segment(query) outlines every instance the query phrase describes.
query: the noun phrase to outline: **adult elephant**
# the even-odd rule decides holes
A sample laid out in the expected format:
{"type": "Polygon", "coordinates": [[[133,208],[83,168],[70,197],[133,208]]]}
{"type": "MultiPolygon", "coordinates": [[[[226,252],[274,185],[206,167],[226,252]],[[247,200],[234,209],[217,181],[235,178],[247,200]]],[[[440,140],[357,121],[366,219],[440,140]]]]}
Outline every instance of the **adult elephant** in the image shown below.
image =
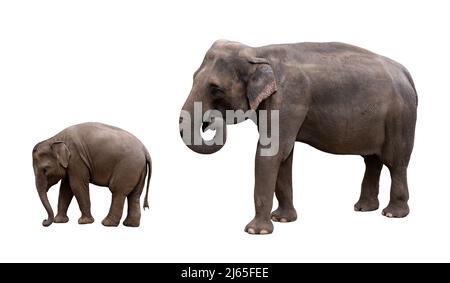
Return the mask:
{"type": "MultiPolygon", "coordinates": [[[[260,140],[258,144],[255,165],[255,190],[254,197],[256,214],[253,220],[246,226],[245,231],[252,234],[265,234],[273,232],[272,220],[283,222],[295,221],[297,217],[292,198],[292,160],[295,141],[301,141],[323,151],[335,154],[355,154],[364,157],[366,169],[361,188],[361,196],[354,208],[358,211],[370,211],[378,209],[379,178],[383,164],[389,168],[392,180],[389,205],[383,210],[383,215],[390,217],[405,217],[409,212],[408,201],[407,168],[413,148],[417,105],[417,96],[414,84],[408,71],[399,63],[361,48],[341,43],[306,43],[275,45],[253,48],[240,43],[221,40],[214,43],[207,53],[199,69],[195,72],[192,90],[184,105],[180,121],[183,126],[181,133],[186,144],[196,152],[206,154],[218,151],[224,144],[212,144],[200,138],[200,127],[207,129],[210,123],[202,123],[201,115],[189,121],[190,136],[186,139],[186,116],[194,117],[194,102],[202,102],[201,114],[211,109],[220,111],[225,116],[230,109],[244,111],[279,110],[279,149],[276,154],[267,156],[261,154],[264,147],[260,140]],[[274,192],[279,202],[279,208],[271,213],[274,192]]],[[[226,129],[226,121],[217,119],[215,125],[226,129]]],[[[269,123],[268,128],[276,126],[269,123]]]]}

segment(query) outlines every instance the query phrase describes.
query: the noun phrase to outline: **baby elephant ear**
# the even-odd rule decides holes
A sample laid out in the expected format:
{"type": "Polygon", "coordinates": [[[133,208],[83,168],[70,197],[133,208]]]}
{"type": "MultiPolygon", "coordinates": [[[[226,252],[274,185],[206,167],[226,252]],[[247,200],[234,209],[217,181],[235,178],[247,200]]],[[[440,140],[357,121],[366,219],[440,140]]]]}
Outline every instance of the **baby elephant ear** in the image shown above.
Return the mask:
{"type": "Polygon", "coordinates": [[[250,61],[250,63],[256,65],[256,69],[251,76],[248,82],[247,89],[247,95],[251,109],[256,110],[261,102],[268,97],[277,91],[276,79],[272,68],[267,60],[260,58],[255,58],[250,61]]]}
{"type": "Polygon", "coordinates": [[[57,157],[58,162],[65,168],[69,167],[68,166],[69,161],[70,157],[70,152],[68,148],[64,142],[60,141],[55,141],[51,146],[52,149],[55,153],[57,157]]]}

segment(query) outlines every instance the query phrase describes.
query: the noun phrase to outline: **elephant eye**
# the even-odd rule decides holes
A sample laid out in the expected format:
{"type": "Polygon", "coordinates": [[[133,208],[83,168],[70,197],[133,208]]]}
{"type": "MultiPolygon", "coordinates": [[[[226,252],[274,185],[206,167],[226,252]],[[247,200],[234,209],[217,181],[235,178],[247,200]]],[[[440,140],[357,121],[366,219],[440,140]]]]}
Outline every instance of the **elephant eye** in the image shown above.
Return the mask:
{"type": "Polygon", "coordinates": [[[223,96],[225,93],[220,87],[214,84],[211,84],[211,95],[218,97],[223,96]]]}
{"type": "Polygon", "coordinates": [[[46,177],[47,175],[47,170],[45,167],[43,170],[43,173],[46,177]]]}

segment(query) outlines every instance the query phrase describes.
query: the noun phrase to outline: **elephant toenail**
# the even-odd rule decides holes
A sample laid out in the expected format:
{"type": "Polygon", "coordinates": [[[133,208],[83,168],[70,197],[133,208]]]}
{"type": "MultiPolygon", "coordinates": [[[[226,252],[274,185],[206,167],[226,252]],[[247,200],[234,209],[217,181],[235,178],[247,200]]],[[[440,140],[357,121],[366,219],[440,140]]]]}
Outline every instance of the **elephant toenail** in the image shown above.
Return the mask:
{"type": "Polygon", "coordinates": [[[252,228],[250,228],[246,231],[250,234],[255,234],[255,230],[252,228]]]}
{"type": "Polygon", "coordinates": [[[387,215],[385,215],[389,218],[392,218],[393,217],[392,213],[387,213],[387,215]]]}
{"type": "Polygon", "coordinates": [[[267,230],[263,229],[260,231],[260,234],[269,234],[269,232],[267,230]]]}
{"type": "Polygon", "coordinates": [[[280,222],[282,222],[286,223],[287,221],[287,219],[286,218],[282,218],[281,217],[280,222]]]}

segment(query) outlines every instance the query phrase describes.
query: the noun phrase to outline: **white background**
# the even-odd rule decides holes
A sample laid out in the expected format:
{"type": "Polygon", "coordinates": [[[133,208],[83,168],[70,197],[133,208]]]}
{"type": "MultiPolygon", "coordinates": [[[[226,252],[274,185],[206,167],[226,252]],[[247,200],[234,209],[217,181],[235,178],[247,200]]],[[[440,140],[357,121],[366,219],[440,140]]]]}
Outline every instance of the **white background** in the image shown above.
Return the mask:
{"type": "MultiPolygon", "coordinates": [[[[448,261],[450,257],[450,209],[448,124],[450,47],[448,33],[449,22],[447,1],[429,1],[425,4],[409,1],[208,1],[91,1],[2,1],[0,5],[0,178],[0,261],[76,261],[213,262],[396,261],[448,261]],[[339,41],[354,44],[395,59],[407,67],[414,78],[419,96],[416,142],[409,169],[410,201],[411,214],[406,219],[386,219],[380,212],[388,203],[390,181],[388,171],[383,169],[380,193],[381,210],[368,213],[355,213],[352,206],[358,199],[365,164],[360,156],[336,156],[324,153],[300,143],[296,145],[293,171],[295,203],[300,219],[290,224],[275,224],[274,234],[266,236],[250,236],[243,232],[244,227],[253,217],[254,156],[257,139],[256,127],[249,121],[229,128],[228,143],[219,153],[207,156],[195,154],[183,144],[178,131],[179,112],[190,90],[193,75],[213,41],[221,38],[239,41],[252,46],[307,41],[339,41]],[[149,149],[154,165],[150,189],[150,209],[143,213],[141,228],[104,228],[100,222],[108,212],[111,196],[108,189],[91,186],[92,211],[96,222],[87,226],[78,225],[79,210],[74,200],[69,211],[70,222],[45,228],[40,225],[46,215],[35,190],[31,154],[34,145],[70,125],[87,121],[98,121],[118,126],[135,134],[149,149]]],[[[56,211],[57,186],[50,191],[51,202],[56,211]]]]}

